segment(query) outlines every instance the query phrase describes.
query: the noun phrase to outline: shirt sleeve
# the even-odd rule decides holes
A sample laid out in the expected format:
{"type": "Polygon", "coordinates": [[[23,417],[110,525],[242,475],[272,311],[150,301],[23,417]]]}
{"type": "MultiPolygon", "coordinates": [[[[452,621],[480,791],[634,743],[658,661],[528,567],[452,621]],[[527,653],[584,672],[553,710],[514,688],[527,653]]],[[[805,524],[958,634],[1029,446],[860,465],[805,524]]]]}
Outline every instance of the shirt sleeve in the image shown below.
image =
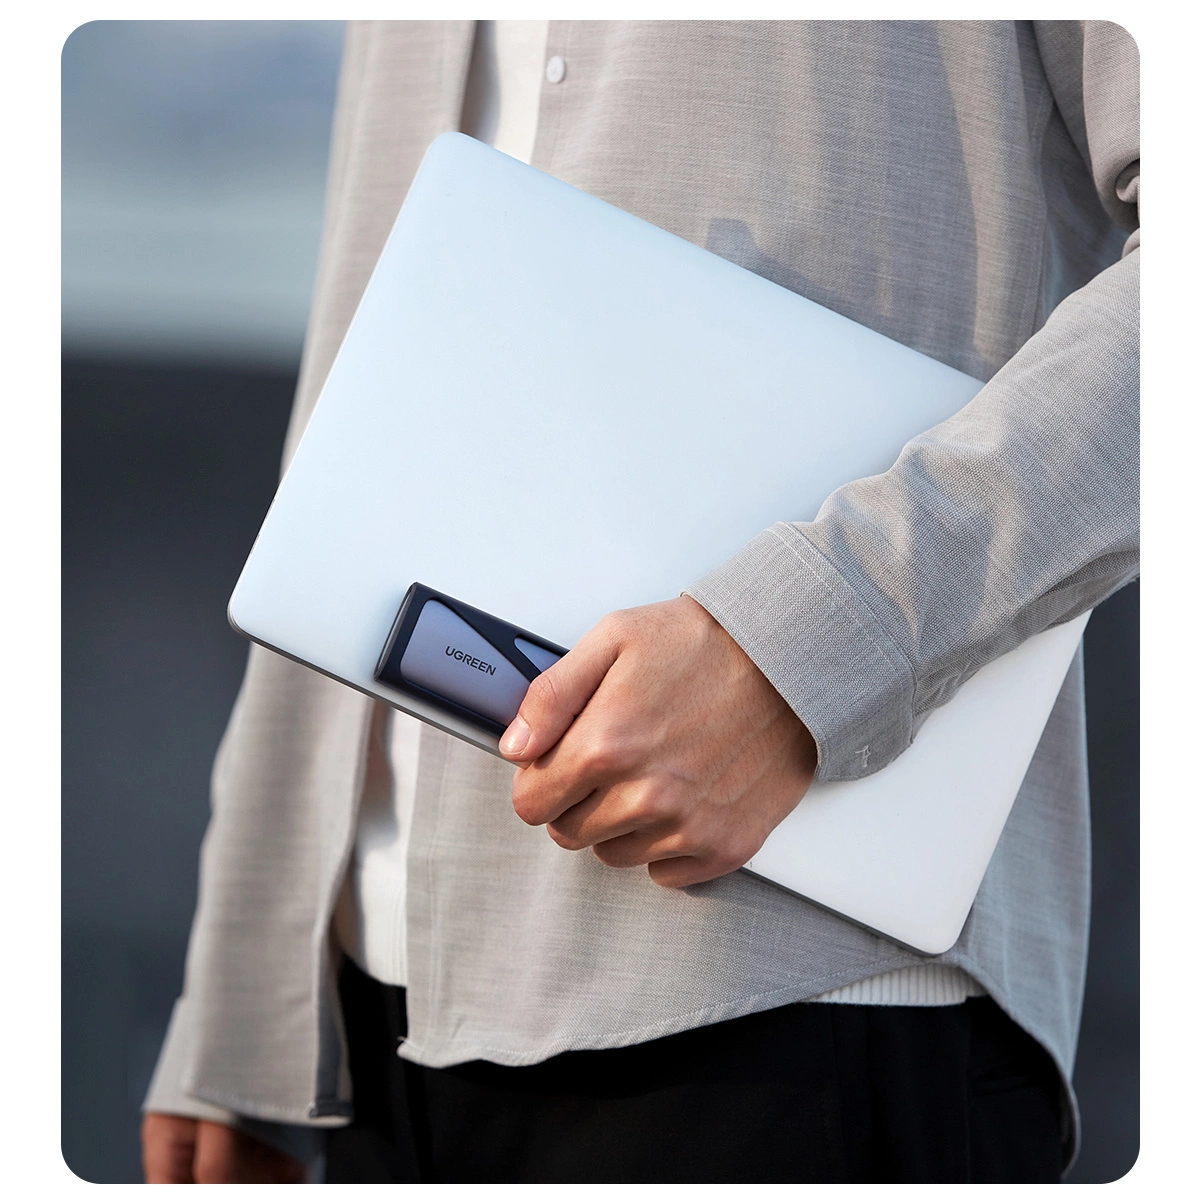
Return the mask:
{"type": "Polygon", "coordinates": [[[317,1161],[324,1147],[324,1130],[298,1125],[257,1119],[205,1101],[187,1092],[182,1083],[185,1062],[189,1054],[191,1035],[187,1000],[180,998],[174,1007],[162,1049],[143,1106],[143,1112],[158,1112],[223,1124],[239,1130],[295,1158],[310,1167],[317,1161]]]}
{"type": "Polygon", "coordinates": [[[849,780],[878,771],[908,747],[928,712],[949,700],[976,670],[1029,637],[1089,609],[1137,575],[1139,558],[1138,62],[1136,45],[1122,28],[1108,23],[1051,22],[1037,27],[1038,44],[1055,100],[1109,215],[1130,234],[1122,258],[1060,303],[1043,326],[958,414],[908,443],[891,470],[834,491],[812,522],[779,522],[687,589],[732,635],[810,729],[819,749],[818,781],[849,780]]]}

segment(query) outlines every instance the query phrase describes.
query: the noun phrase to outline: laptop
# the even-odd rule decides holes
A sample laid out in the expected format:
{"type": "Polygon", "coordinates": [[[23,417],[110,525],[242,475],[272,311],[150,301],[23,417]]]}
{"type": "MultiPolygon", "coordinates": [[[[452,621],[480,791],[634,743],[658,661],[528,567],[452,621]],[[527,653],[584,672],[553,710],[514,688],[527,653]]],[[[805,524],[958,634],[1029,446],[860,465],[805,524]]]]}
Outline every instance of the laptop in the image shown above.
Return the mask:
{"type": "MultiPolygon", "coordinates": [[[[907,440],[954,414],[981,388],[980,382],[461,134],[444,134],[429,147],[230,600],[229,621],[243,635],[493,753],[513,696],[611,610],[671,598],[777,520],[810,520],[838,485],[887,470],[907,440]],[[504,683],[511,693],[484,713],[483,693],[504,683]]],[[[927,721],[910,750],[867,780],[813,787],[745,869],[923,953],[940,953],[956,940],[1082,633],[1082,618],[1037,636],[984,668],[927,721]]]]}

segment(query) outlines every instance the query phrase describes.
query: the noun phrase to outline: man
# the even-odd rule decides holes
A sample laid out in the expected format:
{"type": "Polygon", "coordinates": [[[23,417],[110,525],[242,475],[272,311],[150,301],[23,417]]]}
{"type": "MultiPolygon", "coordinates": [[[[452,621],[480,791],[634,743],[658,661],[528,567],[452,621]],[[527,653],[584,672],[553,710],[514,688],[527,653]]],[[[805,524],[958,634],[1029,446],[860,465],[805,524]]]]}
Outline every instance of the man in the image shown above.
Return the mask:
{"type": "MultiPolygon", "coordinates": [[[[1069,1082],[1082,992],[1089,886],[1080,662],[1070,671],[959,943],[931,962],[734,871],[814,780],[857,779],[902,754],[925,716],[986,661],[1099,601],[1137,573],[1137,235],[1137,48],[1118,26],[1082,23],[548,22],[526,48],[539,65],[528,148],[532,164],[988,382],[968,409],[910,444],[890,472],[838,490],[812,523],[779,523],[675,599],[607,619],[535,685],[502,746],[518,770],[256,649],[218,760],[185,988],[146,1104],[148,1178],[295,1178],[301,1134],[327,1128],[329,1178],[352,1180],[1027,1180],[1056,1178],[1070,1157],[1075,1118],[1069,1082]]],[[[436,134],[462,124],[497,144],[518,134],[478,98],[502,62],[468,23],[353,25],[336,121],[325,244],[288,453],[292,450],[422,152],[436,134]]],[[[514,553],[536,514],[513,514],[514,553]]]]}

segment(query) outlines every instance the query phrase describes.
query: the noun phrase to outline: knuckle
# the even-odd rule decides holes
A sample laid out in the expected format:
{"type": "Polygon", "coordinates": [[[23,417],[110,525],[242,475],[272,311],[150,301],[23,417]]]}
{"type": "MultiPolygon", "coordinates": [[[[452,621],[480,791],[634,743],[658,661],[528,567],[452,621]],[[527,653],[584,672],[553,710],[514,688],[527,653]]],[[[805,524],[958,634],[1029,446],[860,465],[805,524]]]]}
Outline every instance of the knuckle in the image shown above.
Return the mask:
{"type": "Polygon", "coordinates": [[[599,843],[591,848],[596,858],[606,865],[613,866],[617,865],[617,861],[618,856],[607,843],[599,843]]]}
{"type": "Polygon", "coordinates": [[[668,841],[665,848],[672,853],[689,857],[693,857],[702,853],[705,847],[702,839],[695,831],[685,827],[674,834],[668,841]]]}
{"type": "Polygon", "coordinates": [[[534,797],[523,792],[519,793],[514,790],[513,807],[516,814],[525,824],[535,826],[543,823],[540,813],[540,806],[534,797]]]}
{"type": "Polygon", "coordinates": [[[628,850],[610,843],[600,843],[592,847],[594,855],[604,864],[613,867],[626,868],[637,864],[631,858],[628,850]]]}
{"type": "Polygon", "coordinates": [[[613,610],[604,616],[598,624],[597,628],[609,634],[617,634],[628,625],[628,610],[613,610]]]}
{"type": "Polygon", "coordinates": [[[746,860],[736,856],[726,855],[719,855],[710,861],[710,868],[709,873],[712,878],[717,878],[732,873],[741,867],[746,860]]]}
{"type": "Polygon", "coordinates": [[[679,860],[672,859],[648,863],[648,873],[652,881],[659,886],[670,889],[676,889],[687,885],[689,877],[680,869],[679,860]]]}
{"type": "Polygon", "coordinates": [[[643,780],[640,786],[629,792],[623,805],[623,817],[641,826],[672,823],[678,814],[672,790],[666,781],[656,778],[643,780]]]}
{"type": "Polygon", "coordinates": [[[595,737],[583,753],[583,768],[588,775],[605,777],[619,775],[628,769],[631,764],[631,756],[629,748],[619,739],[610,735],[595,737]]]}
{"type": "Polygon", "coordinates": [[[726,842],[713,857],[713,866],[719,869],[721,874],[727,874],[738,869],[751,859],[758,849],[758,844],[752,839],[744,837],[739,837],[726,842]]]}
{"type": "Polygon", "coordinates": [[[574,851],[584,848],[584,841],[579,837],[557,828],[551,823],[547,828],[547,832],[552,841],[562,849],[574,851]]]}
{"type": "Polygon", "coordinates": [[[555,707],[559,696],[559,688],[556,676],[551,668],[540,674],[530,683],[521,706],[522,710],[529,704],[534,711],[555,707]]]}
{"type": "Polygon", "coordinates": [[[609,642],[616,645],[620,645],[626,642],[635,631],[637,623],[636,610],[622,609],[613,611],[606,615],[597,626],[597,631],[609,642]]]}
{"type": "Polygon", "coordinates": [[[619,817],[622,824],[635,828],[645,828],[659,823],[660,813],[659,807],[653,798],[641,790],[625,798],[621,806],[619,817]]]}

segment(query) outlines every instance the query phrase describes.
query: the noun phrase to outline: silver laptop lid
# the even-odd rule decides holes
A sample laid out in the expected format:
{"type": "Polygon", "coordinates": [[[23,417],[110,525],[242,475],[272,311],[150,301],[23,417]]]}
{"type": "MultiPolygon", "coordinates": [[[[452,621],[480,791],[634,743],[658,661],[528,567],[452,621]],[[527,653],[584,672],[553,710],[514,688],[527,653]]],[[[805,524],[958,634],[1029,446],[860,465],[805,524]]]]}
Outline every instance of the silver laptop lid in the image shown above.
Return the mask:
{"type": "MultiPolygon", "coordinates": [[[[567,649],[608,611],[671,597],[777,519],[810,520],[828,494],[848,480],[887,470],[907,440],[951,415],[977,392],[979,382],[462,135],[446,134],[428,150],[230,602],[230,620],[245,635],[494,752],[496,735],[373,678],[405,592],[417,580],[567,649]]],[[[912,945],[932,949],[945,938],[923,915],[912,926],[834,895],[817,895],[791,875],[786,885],[912,945]]],[[[1016,786],[977,797],[970,873],[978,884],[1016,786]]],[[[953,901],[950,925],[965,918],[969,899],[953,901]]],[[[1062,679],[1042,681],[1047,712],[1062,679]]],[[[921,886],[938,906],[936,878],[921,886]]],[[[1033,733],[1017,781],[1037,744],[1033,733]]],[[[961,829],[951,858],[962,859],[961,829]]]]}

